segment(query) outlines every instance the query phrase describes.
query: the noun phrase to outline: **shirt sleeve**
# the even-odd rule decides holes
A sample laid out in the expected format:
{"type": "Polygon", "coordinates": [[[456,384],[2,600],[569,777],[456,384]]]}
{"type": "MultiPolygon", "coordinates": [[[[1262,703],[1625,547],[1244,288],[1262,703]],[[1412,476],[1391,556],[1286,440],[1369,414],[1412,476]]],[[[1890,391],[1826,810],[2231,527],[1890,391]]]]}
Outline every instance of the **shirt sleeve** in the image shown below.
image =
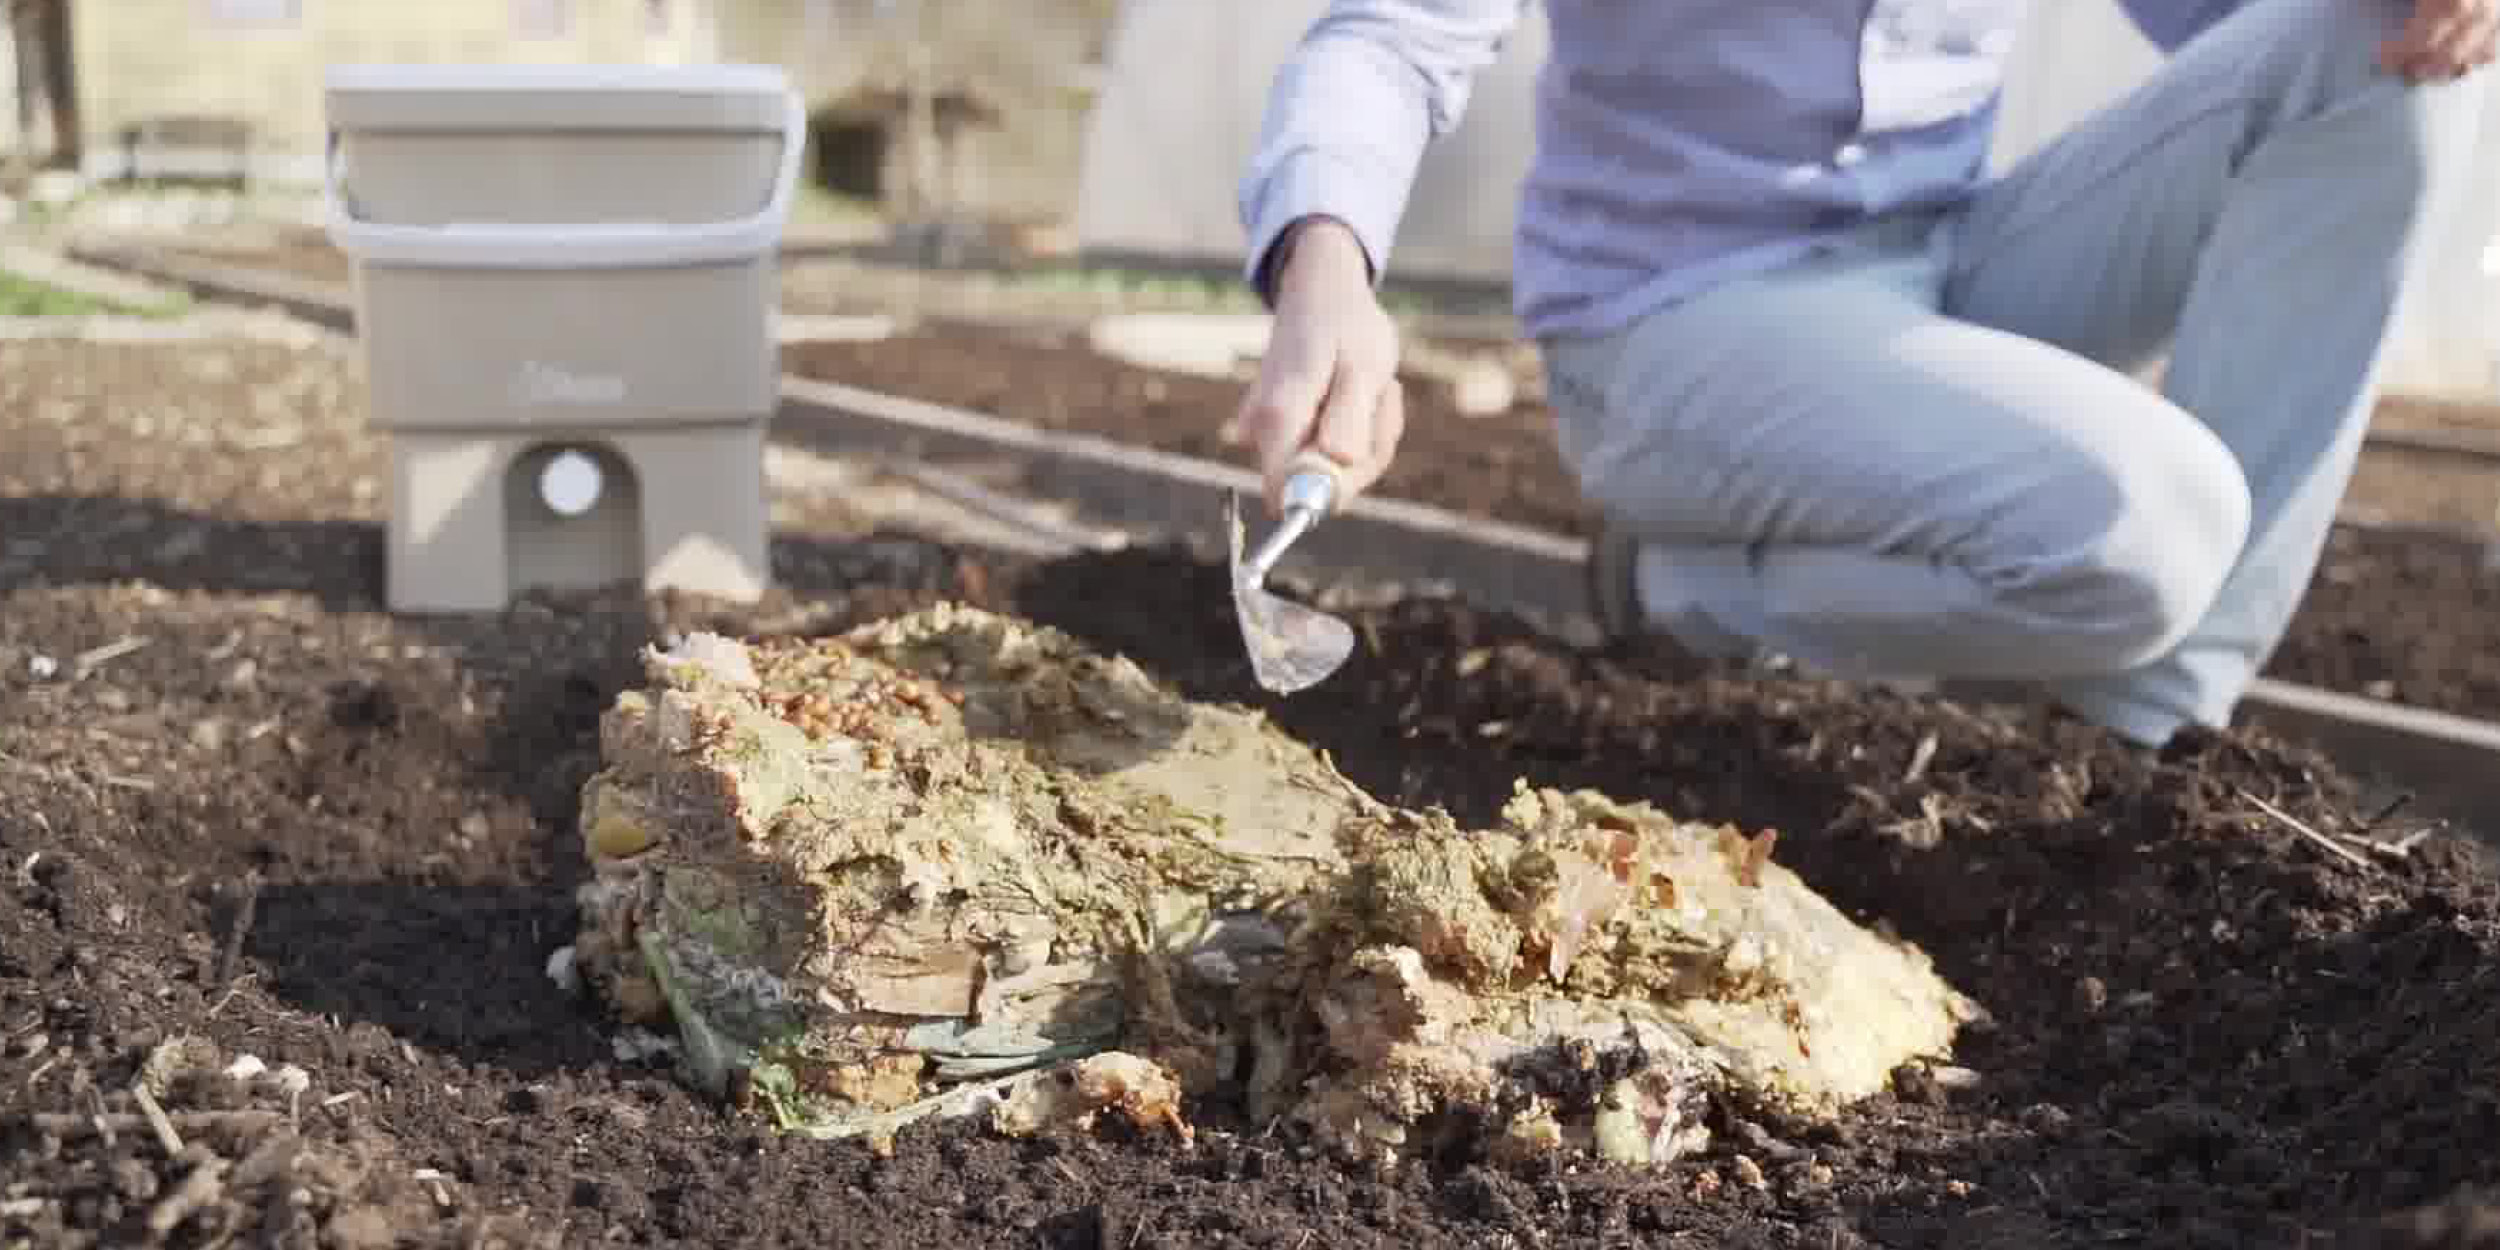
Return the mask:
{"type": "Polygon", "coordinates": [[[1364,248],[1375,283],[1382,274],[1424,150],[1461,121],[1476,74],[1494,61],[1523,14],[1527,0],[1332,0],[1279,70],[1271,88],[1256,149],[1239,189],[1239,213],[1248,238],[1246,275],[1263,300],[1272,303],[1271,255],[1284,232],[1297,220],[1316,215],[1343,220],[1364,248]]]}
{"type": "Polygon", "coordinates": [[[2175,52],[2187,42],[2244,6],[2247,0],[2118,0],[2134,25],[2165,53],[2175,52]]]}

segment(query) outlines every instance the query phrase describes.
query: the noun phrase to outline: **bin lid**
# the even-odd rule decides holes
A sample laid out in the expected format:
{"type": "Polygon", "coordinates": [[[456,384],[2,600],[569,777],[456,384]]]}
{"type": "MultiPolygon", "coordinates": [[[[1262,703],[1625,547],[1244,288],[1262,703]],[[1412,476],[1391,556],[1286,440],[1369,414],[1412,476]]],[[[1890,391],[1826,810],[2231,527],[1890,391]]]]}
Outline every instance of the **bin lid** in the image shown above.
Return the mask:
{"type": "Polygon", "coordinates": [[[597,64],[405,64],[336,65],[328,70],[325,95],[329,126],[340,131],[392,130],[522,132],[577,130],[780,131],[791,86],[778,66],[734,63],[683,65],[597,64]]]}

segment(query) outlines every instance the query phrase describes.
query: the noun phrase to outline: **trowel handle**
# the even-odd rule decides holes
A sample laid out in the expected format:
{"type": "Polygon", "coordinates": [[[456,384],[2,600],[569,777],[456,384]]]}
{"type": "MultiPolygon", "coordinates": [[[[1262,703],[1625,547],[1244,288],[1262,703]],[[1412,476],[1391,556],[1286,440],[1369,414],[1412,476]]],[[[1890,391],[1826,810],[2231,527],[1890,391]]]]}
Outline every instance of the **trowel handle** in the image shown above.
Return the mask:
{"type": "Polygon", "coordinates": [[[1261,585],[1289,548],[1309,531],[1336,506],[1342,467],[1317,450],[1305,450],[1293,460],[1279,498],[1280,521],[1251,554],[1243,567],[1249,585],[1261,585]]]}
{"type": "Polygon", "coordinates": [[[1317,449],[1308,449],[1298,454],[1290,466],[1279,500],[1279,511],[1289,518],[1297,514],[1308,514],[1314,521],[1334,509],[1339,491],[1342,466],[1317,449]]]}

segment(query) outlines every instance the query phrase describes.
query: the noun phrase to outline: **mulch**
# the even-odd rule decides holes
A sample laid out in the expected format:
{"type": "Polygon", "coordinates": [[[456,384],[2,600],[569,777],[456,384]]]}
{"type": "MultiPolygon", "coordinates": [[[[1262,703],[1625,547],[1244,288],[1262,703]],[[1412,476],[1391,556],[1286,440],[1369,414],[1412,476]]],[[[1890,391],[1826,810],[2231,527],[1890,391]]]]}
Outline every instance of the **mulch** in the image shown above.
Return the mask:
{"type": "Polygon", "coordinates": [[[602,1243],[822,1247],[1717,1247],[2500,1247],[2500,1069],[2500,881],[2472,838],[2371,812],[2324,760],[2254,735],[2199,736],[2147,760],[2071,723],[2022,724],[1881,694],[1669,668],[1652,656],[1574,652],[1508,619],[1428,597],[1353,609],[1365,644],[1337,679],[1283,703],[1259,696],[1243,670],[1219,568],[1175,548],[1031,561],[846,529],[839,514],[796,516],[776,538],[777,591],[750,608],[617,592],[534,599],[499,615],[428,620],[383,612],[371,455],[341,371],[265,347],[226,351],[0,345],[0,798],[0,1246],[547,1246],[602,1243]],[[1577,1164],[1515,1169],[1459,1154],[1371,1174],[1319,1158],[1290,1132],[1203,1106],[1195,1149],[1117,1137],[1006,1141],[967,1127],[908,1132],[885,1160],[858,1146],[782,1139],[706,1104],[616,1045],[601,1019],[544,973],[575,922],[577,786],[597,766],[596,716],[633,679],[636,649],[674,629],[820,633],[947,597],[1023,613],[1130,656],[1199,697],[1259,702],[1382,798],[1486,821],[1517,778],[1650,800],[1684,816],[1780,830],[1779,855],[1851,913],[1921,944],[1992,1016],[1954,1055],[1976,1084],[1906,1068],[1890,1092],[1825,1125],[1716,1107],[1709,1155],[1646,1173],[1577,1164]],[[2260,799],[2361,860],[2352,863],[2258,806],[2260,799]]]}

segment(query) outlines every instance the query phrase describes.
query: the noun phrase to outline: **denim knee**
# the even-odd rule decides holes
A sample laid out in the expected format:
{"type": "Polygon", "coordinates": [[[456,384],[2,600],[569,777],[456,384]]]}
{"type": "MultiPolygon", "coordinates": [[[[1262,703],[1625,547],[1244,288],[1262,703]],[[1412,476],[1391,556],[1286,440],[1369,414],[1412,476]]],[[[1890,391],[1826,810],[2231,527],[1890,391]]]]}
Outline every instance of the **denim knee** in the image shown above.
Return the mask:
{"type": "Polygon", "coordinates": [[[2242,554],[2250,535],[2252,503],[2246,479],[2228,449],[2201,426],[2184,420],[2174,437],[2156,440],[2128,463],[2080,466],[2072,479],[2035,502],[2034,519],[2012,545],[2021,552],[1975,570],[2013,611],[2041,635],[2044,675],[2074,676],[2121,671],[2158,658],[2175,648],[2202,622],[2242,554]]]}

